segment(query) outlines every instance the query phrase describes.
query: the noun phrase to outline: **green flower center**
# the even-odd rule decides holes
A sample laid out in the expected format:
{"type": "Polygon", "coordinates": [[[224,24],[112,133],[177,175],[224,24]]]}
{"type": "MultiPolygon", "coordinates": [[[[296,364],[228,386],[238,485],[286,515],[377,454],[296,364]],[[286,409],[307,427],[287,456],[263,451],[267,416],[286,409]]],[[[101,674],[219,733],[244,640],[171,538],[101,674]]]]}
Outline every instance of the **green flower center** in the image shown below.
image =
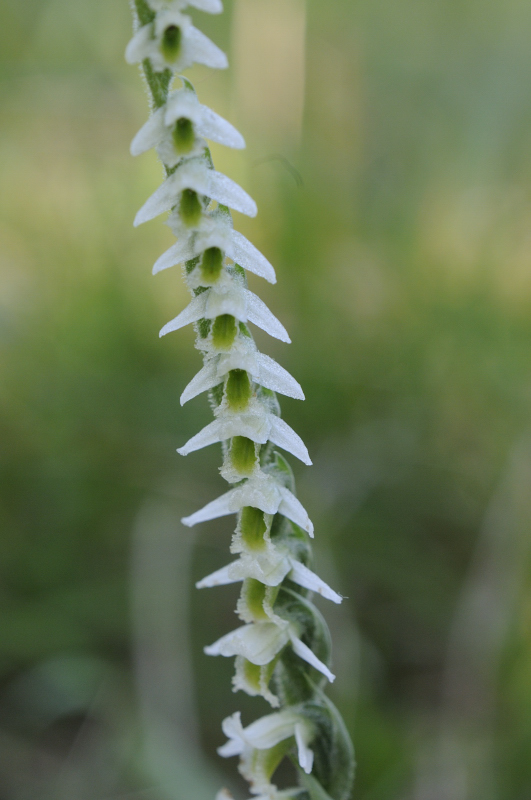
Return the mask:
{"type": "Polygon", "coordinates": [[[176,25],[169,25],[164,31],[161,42],[160,48],[165,60],[171,63],[176,62],[179,57],[181,51],[182,37],[182,33],[181,28],[176,25]]]}
{"type": "Polygon", "coordinates": [[[185,117],[181,117],[176,122],[173,129],[173,140],[176,152],[180,155],[184,155],[190,153],[194,145],[195,139],[195,134],[193,124],[191,120],[185,117]]]}

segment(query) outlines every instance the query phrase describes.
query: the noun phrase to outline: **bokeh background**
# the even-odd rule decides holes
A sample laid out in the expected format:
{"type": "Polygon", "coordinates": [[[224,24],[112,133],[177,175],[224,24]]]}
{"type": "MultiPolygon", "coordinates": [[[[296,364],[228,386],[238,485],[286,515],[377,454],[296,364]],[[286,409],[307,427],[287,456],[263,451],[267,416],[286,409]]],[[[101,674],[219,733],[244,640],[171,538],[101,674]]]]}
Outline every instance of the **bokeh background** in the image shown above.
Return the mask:
{"type": "MultiPolygon", "coordinates": [[[[230,54],[230,71],[190,70],[202,100],[237,124],[249,142],[245,153],[212,149],[217,167],[239,181],[258,201],[259,217],[235,223],[277,266],[278,286],[250,281],[292,333],[289,347],[258,334],[259,346],[290,370],[305,387],[306,403],[283,400],[284,417],[306,440],[316,465],[310,469],[294,464],[300,497],[316,524],[316,569],[349,599],[339,608],[320,603],[333,631],[337,680],[330,693],[345,717],[358,754],[355,800],[530,800],[531,787],[531,5],[523,0],[227,0],[223,17],[192,14],[199,26],[230,54]]],[[[204,657],[201,648],[234,626],[235,587],[196,593],[193,582],[227,561],[231,519],[185,530],[178,519],[223,491],[217,447],[181,459],[174,450],[210,419],[205,397],[179,408],[178,396],[200,365],[191,329],[159,340],[156,332],[187,303],[178,269],[151,278],[151,265],[173,239],[160,219],[134,231],[133,215],[162,178],[154,154],[132,160],[128,142],[146,118],[146,99],[138,72],[122,61],[131,25],[127,0],[0,0],[0,576],[0,800],[208,800],[222,784],[244,799],[235,764],[216,757],[222,717],[241,707],[247,721],[267,710],[263,702],[230,693],[231,663],[204,657]]]]}

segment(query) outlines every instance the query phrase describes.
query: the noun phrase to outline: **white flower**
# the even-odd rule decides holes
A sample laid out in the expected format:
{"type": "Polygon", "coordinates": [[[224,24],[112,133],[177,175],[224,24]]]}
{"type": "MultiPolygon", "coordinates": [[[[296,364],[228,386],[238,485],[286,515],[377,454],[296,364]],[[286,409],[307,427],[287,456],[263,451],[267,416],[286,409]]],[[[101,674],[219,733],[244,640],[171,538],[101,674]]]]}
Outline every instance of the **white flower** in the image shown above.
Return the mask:
{"type": "Polygon", "coordinates": [[[222,637],[211,645],[204,648],[205,654],[215,656],[219,655],[227,657],[242,656],[255,665],[262,666],[271,662],[289,642],[295,653],[301,658],[326,677],[331,682],[335,681],[335,677],[324,663],[317,658],[310,648],[305,645],[297,635],[294,626],[285,620],[281,620],[277,617],[277,622],[259,621],[249,623],[238,628],[222,637]]]}
{"type": "Polygon", "coordinates": [[[156,110],[134,138],[131,145],[131,154],[136,156],[156,146],[162,161],[168,166],[175,166],[184,154],[191,155],[200,152],[205,146],[204,138],[229,147],[240,149],[246,147],[243,138],[231,124],[205,106],[200,104],[194,91],[185,84],[185,87],[171,93],[165,106],[156,110]],[[192,126],[192,135],[196,141],[186,153],[180,152],[176,149],[174,137],[176,123],[182,120],[189,120],[192,126]]]}
{"type": "MultiPolygon", "coordinates": [[[[177,222],[175,233],[180,240],[168,250],[158,259],[153,268],[153,274],[201,255],[207,248],[216,247],[223,251],[227,256],[246,270],[266,279],[271,283],[276,283],[275,271],[267,259],[239,232],[233,229],[230,218],[214,214],[203,214],[200,229],[190,232],[182,227],[179,220],[169,219],[170,224],[177,222]]],[[[188,282],[194,288],[201,282],[191,283],[189,275],[188,282]]]]}
{"type": "Polygon", "coordinates": [[[291,492],[265,473],[259,472],[240,486],[231,490],[208,504],[202,509],[189,516],[182,519],[182,523],[190,527],[198,523],[211,520],[237,512],[245,506],[256,507],[268,514],[280,513],[298,525],[313,537],[313,526],[305,510],[299,501],[291,492]]]}
{"type": "Polygon", "coordinates": [[[196,583],[196,588],[207,588],[235,583],[248,578],[254,578],[269,586],[277,586],[287,577],[293,582],[330,600],[335,603],[340,604],[343,598],[307,567],[289,555],[287,550],[282,550],[277,547],[278,555],[277,560],[273,562],[270,556],[267,565],[270,570],[264,570],[261,559],[262,553],[246,554],[196,583]]]}
{"type": "Polygon", "coordinates": [[[223,69],[228,66],[226,55],[207,37],[192,25],[190,18],[172,6],[158,12],[153,22],[143,26],[136,32],[126,48],[125,58],[128,63],[139,63],[146,59],[150,60],[155,71],[162,71],[169,68],[173,73],[180,72],[195,63],[200,63],[212,68],[223,69]]]}
{"type": "Polygon", "coordinates": [[[290,570],[289,552],[286,547],[273,544],[270,538],[270,531],[272,520],[272,515],[264,515],[265,531],[263,535],[264,546],[257,549],[253,544],[249,545],[245,538],[239,530],[234,534],[230,551],[241,556],[236,561],[209,576],[197,584],[199,588],[228,584],[249,578],[253,578],[268,586],[274,587],[279,585],[290,570]]]}
{"type": "Polygon", "coordinates": [[[223,381],[229,371],[237,369],[246,370],[255,382],[266,388],[292,398],[304,400],[304,394],[298,382],[282,367],[270,357],[258,351],[253,341],[247,337],[238,336],[233,344],[229,353],[216,354],[206,360],[205,365],[188,384],[181,395],[180,401],[182,405],[203,392],[211,389],[223,381]]]}
{"type": "Polygon", "coordinates": [[[212,319],[225,314],[232,315],[241,322],[250,322],[256,325],[274,337],[289,344],[291,340],[285,328],[259,297],[246,288],[238,281],[233,279],[226,273],[215,285],[193,298],[189,305],[176,317],[165,325],[159,333],[161,337],[169,333],[180,329],[203,318],[212,319]]]}
{"type": "Polygon", "coordinates": [[[244,190],[228,177],[208,167],[203,159],[190,159],[179,166],[174,173],[167,178],[142,207],[135,218],[134,225],[137,226],[156,217],[165,211],[169,210],[178,204],[181,193],[186,189],[196,192],[251,217],[256,216],[257,210],[255,202],[244,190]]]}
{"type": "Polygon", "coordinates": [[[241,714],[237,712],[223,721],[222,728],[229,741],[217,750],[221,756],[226,757],[237,755],[244,756],[248,754],[250,750],[269,750],[280,742],[291,737],[295,737],[298,751],[298,759],[301,767],[307,774],[311,774],[313,763],[313,751],[308,747],[314,736],[314,730],[310,722],[300,714],[290,709],[286,709],[260,718],[244,729],[241,723],[241,714]]]}
{"type": "Polygon", "coordinates": [[[220,416],[194,436],[182,447],[177,450],[181,455],[185,455],[215,443],[225,441],[236,436],[244,436],[259,444],[264,444],[269,441],[291,453],[307,465],[312,464],[306,447],[301,439],[286,422],[274,414],[268,413],[263,404],[256,400],[250,403],[246,411],[238,413],[232,413],[222,407],[215,410],[220,416]]]}
{"type": "Polygon", "coordinates": [[[221,0],[148,0],[148,5],[155,11],[159,11],[167,9],[174,10],[180,10],[188,6],[191,6],[208,13],[217,14],[223,11],[221,0]]]}

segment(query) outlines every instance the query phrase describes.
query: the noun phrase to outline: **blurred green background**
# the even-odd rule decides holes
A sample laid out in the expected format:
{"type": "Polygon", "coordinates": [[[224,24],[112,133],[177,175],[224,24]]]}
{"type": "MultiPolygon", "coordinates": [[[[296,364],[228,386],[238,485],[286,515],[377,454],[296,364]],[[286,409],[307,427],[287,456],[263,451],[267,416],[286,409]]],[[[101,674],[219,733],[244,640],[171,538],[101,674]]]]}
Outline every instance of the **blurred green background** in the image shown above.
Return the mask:
{"type": "MultiPolygon", "coordinates": [[[[257,334],[258,345],[292,372],[306,389],[306,403],[283,400],[283,413],[310,447],[314,468],[295,467],[300,497],[316,524],[316,570],[349,599],[339,608],[321,605],[333,632],[337,680],[330,693],[348,723],[358,754],[355,800],[530,800],[531,789],[531,4],[519,0],[306,0],[233,0],[222,17],[193,14],[198,25],[229,53],[232,68],[224,74],[194,67],[190,72],[202,100],[236,123],[249,141],[244,154],[213,149],[216,166],[241,182],[259,203],[257,220],[236,219],[236,224],[275,263],[278,285],[250,282],[291,331],[290,348],[257,334]]],[[[222,717],[241,707],[247,721],[268,710],[262,702],[230,693],[231,663],[204,657],[201,648],[234,626],[235,587],[198,593],[192,583],[227,561],[231,519],[188,530],[178,520],[223,491],[217,447],[181,459],[174,450],[211,419],[205,397],[180,408],[178,397],[201,363],[189,329],[159,341],[157,331],[187,303],[178,268],[151,278],[151,265],[173,238],[159,220],[134,231],[133,215],[162,178],[154,154],[132,160],[128,142],[146,118],[146,99],[138,72],[122,61],[131,26],[127,0],[0,0],[0,520],[0,800],[207,800],[223,784],[245,798],[234,761],[217,758],[222,717]]]]}

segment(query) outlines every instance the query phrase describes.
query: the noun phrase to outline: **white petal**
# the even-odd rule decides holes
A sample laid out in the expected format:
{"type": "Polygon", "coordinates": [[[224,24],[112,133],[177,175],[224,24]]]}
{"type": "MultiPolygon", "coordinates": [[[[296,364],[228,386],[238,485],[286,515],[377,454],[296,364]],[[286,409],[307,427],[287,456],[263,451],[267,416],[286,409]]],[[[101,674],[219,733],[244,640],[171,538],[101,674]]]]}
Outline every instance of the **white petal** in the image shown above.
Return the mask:
{"type": "Polygon", "coordinates": [[[220,13],[223,9],[221,0],[148,0],[148,3],[151,8],[156,11],[161,11],[166,9],[175,10],[179,10],[187,6],[191,6],[208,13],[220,13]]]}
{"type": "Polygon", "coordinates": [[[140,28],[135,34],[129,42],[126,48],[125,55],[125,59],[127,63],[132,64],[138,63],[144,59],[146,55],[146,48],[148,48],[151,42],[152,26],[148,24],[140,28]]]}
{"type": "Polygon", "coordinates": [[[200,580],[195,585],[197,589],[208,588],[213,588],[218,586],[235,584],[242,581],[242,579],[238,577],[233,577],[232,570],[233,563],[231,563],[200,580]]]}
{"type": "Polygon", "coordinates": [[[164,124],[164,108],[158,108],[144,125],[138,132],[132,141],[130,151],[133,156],[139,155],[158,145],[163,139],[166,132],[166,128],[164,124]]]}
{"type": "Polygon", "coordinates": [[[255,665],[263,666],[269,663],[287,643],[290,637],[287,628],[282,628],[273,623],[267,622],[260,622],[244,625],[222,637],[212,645],[205,647],[204,652],[208,655],[221,655],[227,657],[241,655],[255,665]]]}
{"type": "Polygon", "coordinates": [[[305,661],[328,678],[331,683],[335,680],[335,677],[324,663],[320,661],[310,649],[297,637],[292,634],[291,637],[291,642],[294,652],[305,661]]]}
{"type": "Polygon", "coordinates": [[[241,755],[243,752],[243,744],[241,747],[236,740],[230,740],[216,750],[219,755],[226,758],[231,757],[237,755],[241,755]]]}
{"type": "Polygon", "coordinates": [[[186,0],[186,4],[185,2],[184,5],[189,5],[207,13],[217,14],[223,12],[223,6],[221,0],[186,0]]]}
{"type": "Polygon", "coordinates": [[[258,367],[257,373],[252,373],[255,380],[266,388],[292,398],[304,400],[305,396],[299,383],[282,367],[270,357],[261,353],[256,353],[256,360],[258,367]]]}
{"type": "Polygon", "coordinates": [[[278,511],[282,514],[305,530],[313,539],[313,525],[300,501],[285,487],[278,487],[282,498],[278,511]]]}
{"type": "Polygon", "coordinates": [[[154,275],[161,271],[180,263],[194,258],[196,254],[190,238],[176,243],[160,256],[153,267],[152,274],[154,275]]]}
{"type": "Polygon", "coordinates": [[[271,554],[252,554],[244,553],[238,560],[230,565],[230,573],[235,579],[242,580],[249,577],[257,580],[269,586],[278,586],[284,579],[290,570],[290,561],[284,556],[276,557],[271,554]]]}
{"type": "Polygon", "coordinates": [[[241,149],[245,148],[245,142],[243,138],[236,128],[223,118],[207,107],[202,105],[199,119],[195,126],[198,134],[203,137],[210,140],[235,149],[241,149]]]}
{"type": "Polygon", "coordinates": [[[236,562],[231,563],[200,580],[195,585],[197,589],[205,588],[209,588],[236,583],[241,581],[242,577],[233,577],[234,565],[240,561],[240,558],[236,562]]]}
{"type": "Polygon", "coordinates": [[[243,734],[244,730],[241,721],[241,712],[235,712],[230,716],[224,719],[221,725],[223,733],[230,739],[241,740],[242,744],[244,743],[243,734]]]}
{"type": "Polygon", "coordinates": [[[215,69],[224,69],[228,67],[228,61],[225,53],[200,31],[196,27],[190,26],[187,31],[187,44],[189,44],[190,56],[194,62],[200,63],[215,69]]]}
{"type": "Polygon", "coordinates": [[[169,93],[167,101],[164,107],[164,120],[167,127],[171,128],[178,118],[183,117],[187,117],[196,125],[197,121],[201,115],[202,106],[199,102],[196,93],[185,85],[181,88],[173,91],[169,93]]]}
{"type": "Polygon", "coordinates": [[[240,712],[235,712],[234,714],[226,718],[222,722],[222,727],[223,733],[227,736],[228,740],[222,747],[218,748],[218,753],[224,757],[228,757],[242,754],[245,748],[245,743],[243,738],[244,734],[243,727],[241,723],[241,716],[240,712]]]}
{"type": "Polygon", "coordinates": [[[307,736],[304,723],[300,722],[295,724],[295,738],[297,743],[299,764],[306,774],[310,774],[312,770],[314,755],[312,750],[307,746],[307,736]]]}
{"type": "Polygon", "coordinates": [[[247,301],[246,290],[233,281],[231,286],[227,290],[226,286],[220,287],[225,291],[219,291],[215,288],[211,289],[208,293],[205,309],[205,317],[213,319],[221,315],[229,314],[235,317],[242,322],[247,322],[247,316],[246,311],[247,301]]]}
{"type": "Polygon", "coordinates": [[[225,175],[214,170],[210,170],[210,181],[208,189],[205,193],[210,197],[218,202],[244,214],[251,217],[255,217],[257,213],[257,206],[253,199],[237,184],[225,175]]]}
{"type": "Polygon", "coordinates": [[[208,521],[228,515],[237,511],[241,506],[234,508],[235,502],[235,493],[239,490],[233,489],[211,502],[201,509],[188,517],[182,518],[181,522],[186,526],[191,527],[201,522],[208,521]]]}
{"type": "Polygon", "coordinates": [[[217,374],[216,366],[213,362],[209,362],[198,372],[185,388],[180,398],[180,404],[183,405],[187,402],[203,392],[211,389],[222,381],[217,374]]]}
{"type": "Polygon", "coordinates": [[[280,322],[272,313],[261,299],[256,295],[248,290],[244,293],[246,294],[247,316],[249,321],[262,329],[274,337],[279,339],[284,342],[288,343],[292,342],[285,328],[280,322]]]}
{"type": "Polygon", "coordinates": [[[159,333],[159,338],[170,332],[175,331],[189,324],[197,321],[204,316],[205,301],[204,292],[193,299],[187,307],[176,317],[165,325],[159,333]]]}
{"type": "Polygon", "coordinates": [[[288,709],[282,711],[273,713],[260,718],[242,730],[244,739],[247,744],[255,749],[266,750],[272,748],[281,741],[294,736],[296,724],[303,724],[299,715],[288,709]]]}
{"type": "Polygon", "coordinates": [[[258,508],[268,514],[273,514],[277,512],[281,501],[283,488],[270,476],[260,472],[258,475],[246,481],[246,483],[234,490],[235,494],[234,502],[238,504],[238,509],[247,506],[253,506],[258,508]]]}
{"type": "Polygon", "coordinates": [[[220,437],[221,428],[221,424],[219,420],[215,420],[208,425],[195,435],[182,447],[176,450],[178,453],[184,456],[215,443],[219,442],[228,437],[220,437]]]}
{"type": "Polygon", "coordinates": [[[340,604],[343,598],[333,590],[320,578],[303,564],[291,558],[292,569],[289,575],[289,579],[301,586],[312,591],[316,592],[335,603],[340,604]]]}
{"type": "Polygon", "coordinates": [[[179,201],[179,195],[183,188],[194,188],[192,187],[181,186],[181,174],[177,171],[167,178],[150,197],[142,207],[137,214],[134,221],[134,226],[136,227],[156,217],[160,214],[171,209],[179,201]]]}
{"type": "Polygon", "coordinates": [[[295,431],[280,418],[271,414],[271,428],[269,436],[270,441],[294,455],[307,465],[313,465],[309,456],[308,451],[302,440],[295,431]]]}
{"type": "Polygon", "coordinates": [[[239,232],[232,230],[232,243],[231,252],[227,253],[233,260],[245,269],[267,280],[272,283],[276,283],[276,278],[274,269],[267,259],[239,232]]]}

